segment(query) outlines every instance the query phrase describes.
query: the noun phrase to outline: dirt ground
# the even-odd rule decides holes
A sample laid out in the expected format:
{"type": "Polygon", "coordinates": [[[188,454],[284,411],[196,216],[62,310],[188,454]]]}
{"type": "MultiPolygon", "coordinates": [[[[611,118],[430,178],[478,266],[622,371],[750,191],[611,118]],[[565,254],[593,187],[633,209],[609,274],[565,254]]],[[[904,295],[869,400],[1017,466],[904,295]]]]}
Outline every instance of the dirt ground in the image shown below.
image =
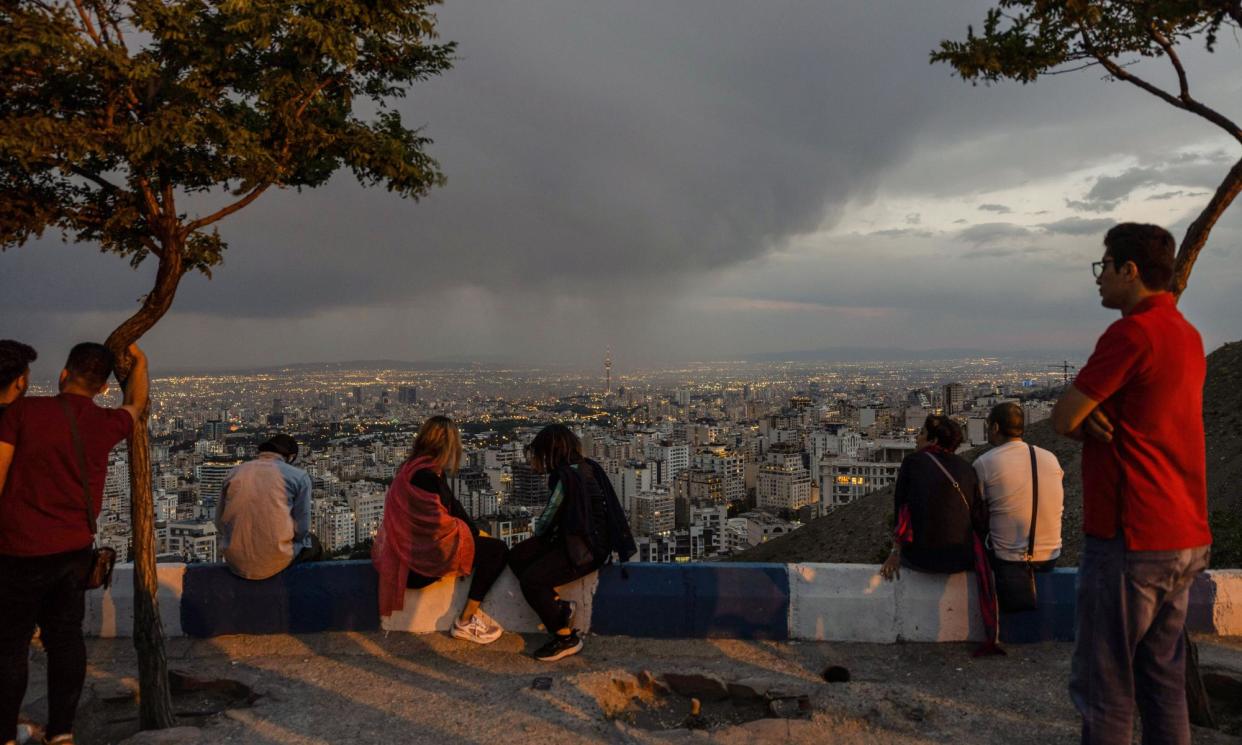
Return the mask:
{"type": "MultiPolygon", "coordinates": [[[[300,636],[231,637],[169,641],[170,668],[203,679],[230,679],[248,685],[255,695],[250,705],[239,694],[223,713],[182,717],[188,728],[135,736],[135,707],[127,692],[136,669],[130,640],[91,640],[88,688],[78,724],[81,745],[112,743],[267,743],[319,745],[343,743],[623,743],[916,743],[1051,743],[1076,741],[1078,720],[1065,692],[1071,647],[1063,642],[1009,647],[1009,656],[974,660],[967,644],[857,644],[748,642],[732,640],[652,640],[616,637],[587,637],[584,653],[549,666],[527,656],[543,639],[510,634],[482,649],[440,634],[335,633],[300,636]],[[753,708],[731,710],[731,700],[704,705],[705,730],[683,727],[690,701],[676,694],[651,694],[634,684],[643,669],[656,674],[702,672],[725,681],[758,680],[787,698],[781,713],[794,718],[761,718],[738,724],[753,708]],[[850,682],[826,684],[820,675],[829,664],[848,668],[850,682]],[[536,677],[551,678],[547,691],[531,688],[536,677]],[[804,694],[806,711],[798,712],[795,697],[804,694]]],[[[1200,653],[1204,669],[1242,679],[1242,639],[1203,638],[1200,653]]],[[[212,692],[179,698],[178,709],[191,712],[211,708],[212,692]]],[[[1242,743],[1242,737],[1196,728],[1195,743],[1242,743]]],[[[42,656],[35,652],[30,695],[40,698],[44,690],[42,656]]],[[[41,720],[44,706],[34,699],[27,710],[41,720]]],[[[1242,734],[1242,711],[1226,726],[1242,734]]]]}

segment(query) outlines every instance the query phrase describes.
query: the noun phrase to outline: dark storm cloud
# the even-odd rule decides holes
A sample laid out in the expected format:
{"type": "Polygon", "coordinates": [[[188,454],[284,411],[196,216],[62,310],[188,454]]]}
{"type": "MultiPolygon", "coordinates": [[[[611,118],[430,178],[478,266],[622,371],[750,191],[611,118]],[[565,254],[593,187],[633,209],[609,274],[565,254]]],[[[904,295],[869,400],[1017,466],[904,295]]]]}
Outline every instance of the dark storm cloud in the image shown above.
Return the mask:
{"type": "MultiPolygon", "coordinates": [[[[927,53],[940,35],[959,33],[964,19],[938,18],[934,9],[865,3],[811,7],[798,3],[584,3],[560,2],[450,4],[438,9],[442,35],[459,42],[460,60],[444,77],[418,87],[398,107],[411,125],[423,125],[450,182],[418,204],[398,200],[380,190],[361,190],[346,176],[315,192],[271,194],[220,226],[231,247],[213,282],[189,282],[178,299],[178,309],[227,316],[289,317],[338,306],[385,305],[432,286],[480,286],[502,294],[515,289],[589,295],[625,282],[649,288],[668,287],[697,272],[715,270],[762,255],[791,235],[818,227],[848,200],[869,195],[882,171],[905,158],[926,121],[969,91],[942,68],[927,65],[927,53]]],[[[91,265],[75,277],[81,290],[102,275],[128,289],[110,302],[127,306],[143,282],[124,279],[125,269],[91,265]]],[[[9,302],[65,303],[16,289],[9,302]]],[[[70,304],[96,308],[92,291],[70,292],[70,304]]]]}
{"type": "Polygon", "coordinates": [[[1002,204],[986,203],[978,206],[978,210],[993,212],[999,214],[1009,214],[1013,211],[1008,207],[1002,204]]]}

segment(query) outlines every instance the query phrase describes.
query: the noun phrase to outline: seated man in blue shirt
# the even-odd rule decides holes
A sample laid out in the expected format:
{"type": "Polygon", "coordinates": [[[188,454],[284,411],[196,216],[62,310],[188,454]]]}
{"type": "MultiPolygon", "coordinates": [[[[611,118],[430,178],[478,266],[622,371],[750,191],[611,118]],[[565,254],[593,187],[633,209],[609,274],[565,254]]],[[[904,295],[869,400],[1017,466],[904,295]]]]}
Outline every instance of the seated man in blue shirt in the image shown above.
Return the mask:
{"type": "Polygon", "coordinates": [[[258,447],[258,457],[233,469],[224,481],[215,517],[221,554],[232,572],[243,578],[258,580],[269,578],[296,562],[319,560],[323,558],[322,546],[310,530],[312,480],[305,471],[292,465],[298,454],[298,445],[290,435],[276,434],[258,447]]]}

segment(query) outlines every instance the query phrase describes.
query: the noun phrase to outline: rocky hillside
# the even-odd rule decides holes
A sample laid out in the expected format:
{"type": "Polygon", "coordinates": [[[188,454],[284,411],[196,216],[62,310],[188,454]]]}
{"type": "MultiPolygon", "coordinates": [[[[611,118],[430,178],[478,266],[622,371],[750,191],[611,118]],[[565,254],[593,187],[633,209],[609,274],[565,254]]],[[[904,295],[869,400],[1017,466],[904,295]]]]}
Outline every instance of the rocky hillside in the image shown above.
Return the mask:
{"type": "MultiPolygon", "coordinates": [[[[1237,531],[1242,511],[1242,341],[1225,345],[1209,355],[1204,410],[1207,437],[1208,497],[1218,544],[1237,531]]],[[[794,532],[731,557],[732,561],[880,563],[888,550],[892,512],[892,487],[885,488],[844,506],[794,532]]],[[[1062,566],[1076,565],[1081,544],[1082,502],[1080,447],[1077,443],[1057,435],[1047,421],[1030,426],[1026,440],[1054,452],[1065,470],[1062,566]]],[[[1214,554],[1214,565],[1236,564],[1239,552],[1222,544],[1214,554]]],[[[985,451],[982,447],[962,454],[968,461],[985,451]]]]}

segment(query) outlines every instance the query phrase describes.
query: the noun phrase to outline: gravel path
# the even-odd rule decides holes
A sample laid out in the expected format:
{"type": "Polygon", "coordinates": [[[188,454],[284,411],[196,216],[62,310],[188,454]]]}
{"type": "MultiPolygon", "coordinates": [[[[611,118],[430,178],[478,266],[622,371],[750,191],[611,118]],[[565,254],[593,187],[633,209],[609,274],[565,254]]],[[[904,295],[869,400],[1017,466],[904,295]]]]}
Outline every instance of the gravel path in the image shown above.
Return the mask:
{"type": "MultiPolygon", "coordinates": [[[[510,635],[484,649],[440,635],[335,633],[300,636],[233,637],[169,641],[170,667],[201,678],[232,678],[261,694],[254,706],[184,721],[193,728],[132,738],[129,743],[269,743],[318,745],[342,743],[585,743],[751,743],[1076,742],[1077,720],[1065,693],[1070,647],[1065,643],[1012,646],[1008,657],[973,660],[966,644],[910,644],[890,645],[753,642],[730,640],[649,640],[615,637],[588,637],[585,653],[552,665],[537,663],[527,655],[542,639],[510,635]],[[635,713],[635,699],[662,709],[665,718],[679,722],[689,702],[678,695],[654,696],[635,689],[635,676],[644,669],[657,674],[699,672],[727,681],[758,679],[791,696],[807,694],[810,718],[765,719],[702,730],[651,731],[625,722],[650,723],[660,718],[635,713]],[[827,684],[819,676],[827,665],[845,665],[853,677],[849,683],[827,684]],[[531,683],[538,675],[552,678],[549,691],[532,690],[531,683]]],[[[89,691],[83,706],[79,742],[90,745],[125,741],[134,732],[133,703],[114,703],[132,683],[134,656],[129,640],[90,641],[89,691]]],[[[1202,639],[1204,668],[1242,677],[1242,640],[1202,639]]],[[[1219,732],[1196,729],[1195,743],[1238,743],[1242,740],[1219,732]]],[[[35,654],[34,693],[43,693],[41,655],[35,654]]],[[[712,710],[731,714],[727,701],[712,710]]]]}

